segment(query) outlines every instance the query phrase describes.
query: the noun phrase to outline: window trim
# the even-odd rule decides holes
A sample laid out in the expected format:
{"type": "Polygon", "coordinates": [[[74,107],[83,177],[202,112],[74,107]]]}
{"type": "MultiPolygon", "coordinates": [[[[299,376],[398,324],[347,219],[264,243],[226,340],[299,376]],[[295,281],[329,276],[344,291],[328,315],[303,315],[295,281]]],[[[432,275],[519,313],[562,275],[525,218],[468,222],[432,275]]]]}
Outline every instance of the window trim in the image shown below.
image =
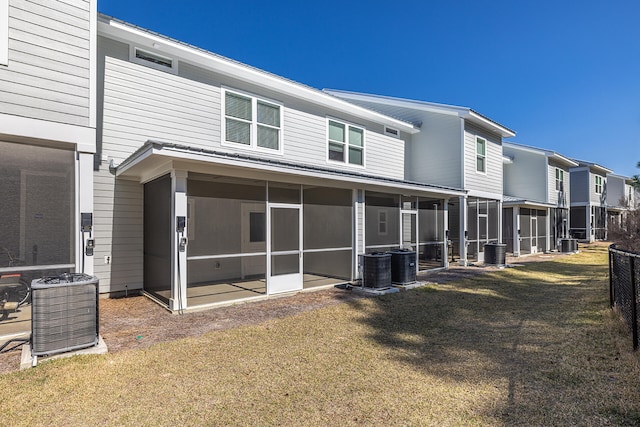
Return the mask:
{"type": "Polygon", "coordinates": [[[595,175],[594,186],[595,194],[602,194],[603,190],[603,177],[598,175],[595,175]]]}
{"type": "MultiPolygon", "coordinates": [[[[264,97],[260,97],[244,91],[226,87],[221,87],[221,97],[220,101],[221,109],[221,145],[224,147],[232,147],[236,149],[240,149],[280,155],[284,154],[284,140],[283,136],[284,130],[284,105],[280,102],[264,97]],[[226,140],[226,93],[234,94],[251,99],[251,107],[252,117],[250,123],[250,144],[245,144],[226,140]],[[259,102],[279,108],[279,128],[263,123],[258,123],[257,118],[257,107],[259,102]],[[258,125],[280,130],[278,131],[278,150],[257,146],[258,125]]],[[[248,122],[246,120],[234,118],[235,119],[248,122]]]]}
{"type": "Polygon", "coordinates": [[[555,185],[556,191],[561,191],[561,187],[562,186],[562,190],[564,190],[564,170],[560,168],[556,167],[555,170],[555,185]],[[563,184],[561,185],[560,185],[561,182],[563,184]]]}
{"type": "Polygon", "coordinates": [[[366,168],[366,145],[367,133],[366,128],[343,120],[331,117],[327,117],[326,124],[326,162],[333,164],[338,164],[350,167],[359,168],[366,168]],[[345,139],[344,146],[345,148],[343,161],[335,160],[331,159],[329,155],[330,140],[329,135],[329,126],[331,122],[334,122],[345,126],[345,139]],[[362,154],[362,164],[353,163],[349,162],[349,149],[352,144],[349,143],[349,128],[359,129],[362,133],[362,147],[353,145],[356,148],[361,148],[362,154]]]}
{"type": "Polygon", "coordinates": [[[9,0],[0,0],[0,65],[8,66],[8,56],[9,34],[9,0]]]}
{"type": "Polygon", "coordinates": [[[487,139],[476,135],[475,140],[475,151],[476,155],[475,158],[476,160],[475,165],[475,169],[476,173],[487,174],[487,139]],[[478,141],[482,141],[484,146],[484,154],[479,154],[478,149],[478,141]],[[479,171],[478,166],[478,161],[481,157],[483,160],[483,165],[484,169],[479,171]]]}
{"type": "Polygon", "coordinates": [[[130,47],[130,62],[134,63],[158,70],[174,74],[178,74],[178,62],[177,60],[159,52],[151,48],[141,47],[132,44],[130,47]],[[170,62],[170,66],[165,65],[144,59],[138,57],[138,52],[144,53],[152,57],[156,57],[170,62]]]}

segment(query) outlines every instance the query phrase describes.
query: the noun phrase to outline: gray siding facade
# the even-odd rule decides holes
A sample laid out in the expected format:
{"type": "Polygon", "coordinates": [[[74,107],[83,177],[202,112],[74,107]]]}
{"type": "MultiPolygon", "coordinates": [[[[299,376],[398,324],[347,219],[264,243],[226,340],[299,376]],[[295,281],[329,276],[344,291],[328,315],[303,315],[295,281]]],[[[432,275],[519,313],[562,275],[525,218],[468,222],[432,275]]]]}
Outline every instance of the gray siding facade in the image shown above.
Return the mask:
{"type": "Polygon", "coordinates": [[[475,191],[485,193],[489,193],[497,199],[501,199],[503,194],[503,169],[502,146],[502,140],[501,136],[489,132],[481,128],[470,123],[466,122],[464,133],[464,189],[469,190],[471,195],[475,191]],[[486,173],[477,172],[476,167],[476,137],[481,137],[487,141],[486,148],[486,173]]]}
{"type": "Polygon", "coordinates": [[[548,197],[547,182],[547,160],[545,155],[527,150],[515,149],[504,147],[504,154],[512,159],[512,163],[504,166],[504,194],[510,196],[518,197],[532,201],[542,202],[546,202],[548,197]]]}
{"type": "Polygon", "coordinates": [[[9,17],[8,66],[0,66],[0,113],[8,114],[74,125],[90,126],[91,96],[91,2],[78,0],[70,2],[37,0],[9,0],[9,17]]]}

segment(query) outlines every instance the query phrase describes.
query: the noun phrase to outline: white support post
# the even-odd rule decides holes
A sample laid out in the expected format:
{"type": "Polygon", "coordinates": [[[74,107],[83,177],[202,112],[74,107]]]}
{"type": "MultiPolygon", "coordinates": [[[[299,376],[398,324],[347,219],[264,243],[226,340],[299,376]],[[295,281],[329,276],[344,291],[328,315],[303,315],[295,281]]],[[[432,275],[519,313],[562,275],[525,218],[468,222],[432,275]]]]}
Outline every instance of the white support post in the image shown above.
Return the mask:
{"type": "MultiPolygon", "coordinates": [[[[77,186],[78,204],[76,226],[78,231],[77,236],[76,270],[90,275],[94,275],[94,256],[86,253],[92,254],[92,250],[86,251],[87,246],[90,242],[94,242],[95,226],[92,225],[92,232],[82,232],[80,226],[81,218],[80,213],[89,213],[93,215],[93,172],[94,157],[93,153],[88,153],[78,152],[77,186]]],[[[93,220],[95,224],[95,218],[93,220]]]]}
{"type": "Polygon", "coordinates": [[[184,310],[187,306],[187,256],[186,241],[180,241],[187,238],[186,222],[184,231],[178,231],[178,217],[183,217],[186,219],[188,210],[187,205],[187,171],[173,171],[171,172],[172,198],[172,223],[171,227],[172,237],[172,274],[171,297],[169,304],[169,308],[173,311],[179,311],[184,310]],[[184,243],[184,250],[180,249],[184,243]]]}
{"type": "Polygon", "coordinates": [[[468,239],[467,234],[467,196],[459,196],[460,203],[459,224],[460,235],[459,238],[460,254],[459,264],[465,266],[467,265],[467,243],[468,239]]]}
{"type": "Polygon", "coordinates": [[[352,279],[360,279],[360,272],[358,266],[360,255],[365,253],[365,201],[364,190],[354,189],[352,193],[354,233],[353,236],[353,248],[352,279]]]}
{"type": "Polygon", "coordinates": [[[519,206],[514,206],[513,211],[513,252],[515,257],[520,257],[520,214],[519,210],[520,210],[519,206]]]}
{"type": "Polygon", "coordinates": [[[503,242],[502,234],[503,232],[502,228],[503,224],[503,205],[502,201],[498,201],[497,203],[498,219],[497,218],[498,224],[497,230],[498,236],[498,243],[502,244],[503,242]]]}
{"type": "Polygon", "coordinates": [[[547,207],[546,212],[546,245],[545,252],[550,252],[551,250],[551,217],[550,219],[551,209],[547,207]]]}
{"type": "Polygon", "coordinates": [[[449,268],[448,251],[449,233],[448,212],[448,208],[449,198],[443,200],[443,213],[442,211],[443,219],[444,240],[443,257],[443,268],[449,268]]]}

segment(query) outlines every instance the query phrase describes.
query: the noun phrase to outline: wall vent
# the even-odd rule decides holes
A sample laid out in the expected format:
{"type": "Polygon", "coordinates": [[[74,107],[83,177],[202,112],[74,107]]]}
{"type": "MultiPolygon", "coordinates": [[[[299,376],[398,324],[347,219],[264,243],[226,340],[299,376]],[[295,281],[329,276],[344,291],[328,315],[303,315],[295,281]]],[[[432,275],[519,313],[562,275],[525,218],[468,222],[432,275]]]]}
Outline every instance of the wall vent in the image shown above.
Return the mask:
{"type": "Polygon", "coordinates": [[[400,136],[400,131],[397,129],[386,126],[384,128],[384,133],[390,136],[392,136],[396,138],[399,138],[400,136]]]}
{"type": "Polygon", "coordinates": [[[136,48],[135,51],[135,58],[152,63],[153,64],[171,69],[173,68],[173,60],[153,53],[136,48]]]}

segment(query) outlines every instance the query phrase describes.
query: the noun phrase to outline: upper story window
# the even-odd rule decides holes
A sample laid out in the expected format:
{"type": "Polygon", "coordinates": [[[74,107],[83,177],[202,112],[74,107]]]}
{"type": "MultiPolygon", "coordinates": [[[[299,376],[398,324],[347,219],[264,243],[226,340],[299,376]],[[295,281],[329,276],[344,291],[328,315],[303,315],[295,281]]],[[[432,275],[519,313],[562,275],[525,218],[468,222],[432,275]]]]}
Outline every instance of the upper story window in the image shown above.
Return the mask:
{"type": "Polygon", "coordinates": [[[281,132],[282,114],[282,107],[272,102],[260,99],[250,95],[224,90],[224,120],[223,124],[224,130],[224,142],[243,145],[260,150],[282,152],[281,132]]]}
{"type": "Polygon", "coordinates": [[[481,172],[486,173],[486,140],[477,136],[476,141],[476,155],[477,159],[476,168],[477,172],[481,172]]]}
{"type": "Polygon", "coordinates": [[[595,193],[598,194],[602,194],[603,190],[603,180],[601,176],[595,176],[595,193]]]}
{"type": "Polygon", "coordinates": [[[562,169],[556,168],[555,171],[555,179],[556,191],[563,191],[564,189],[564,172],[562,169]]]}
{"type": "Polygon", "coordinates": [[[351,125],[333,120],[328,120],[328,160],[363,166],[364,164],[364,129],[351,125]]]}
{"type": "Polygon", "coordinates": [[[8,23],[9,7],[8,0],[0,0],[0,65],[8,65],[8,43],[9,35],[8,37],[9,21],[8,23]]]}

